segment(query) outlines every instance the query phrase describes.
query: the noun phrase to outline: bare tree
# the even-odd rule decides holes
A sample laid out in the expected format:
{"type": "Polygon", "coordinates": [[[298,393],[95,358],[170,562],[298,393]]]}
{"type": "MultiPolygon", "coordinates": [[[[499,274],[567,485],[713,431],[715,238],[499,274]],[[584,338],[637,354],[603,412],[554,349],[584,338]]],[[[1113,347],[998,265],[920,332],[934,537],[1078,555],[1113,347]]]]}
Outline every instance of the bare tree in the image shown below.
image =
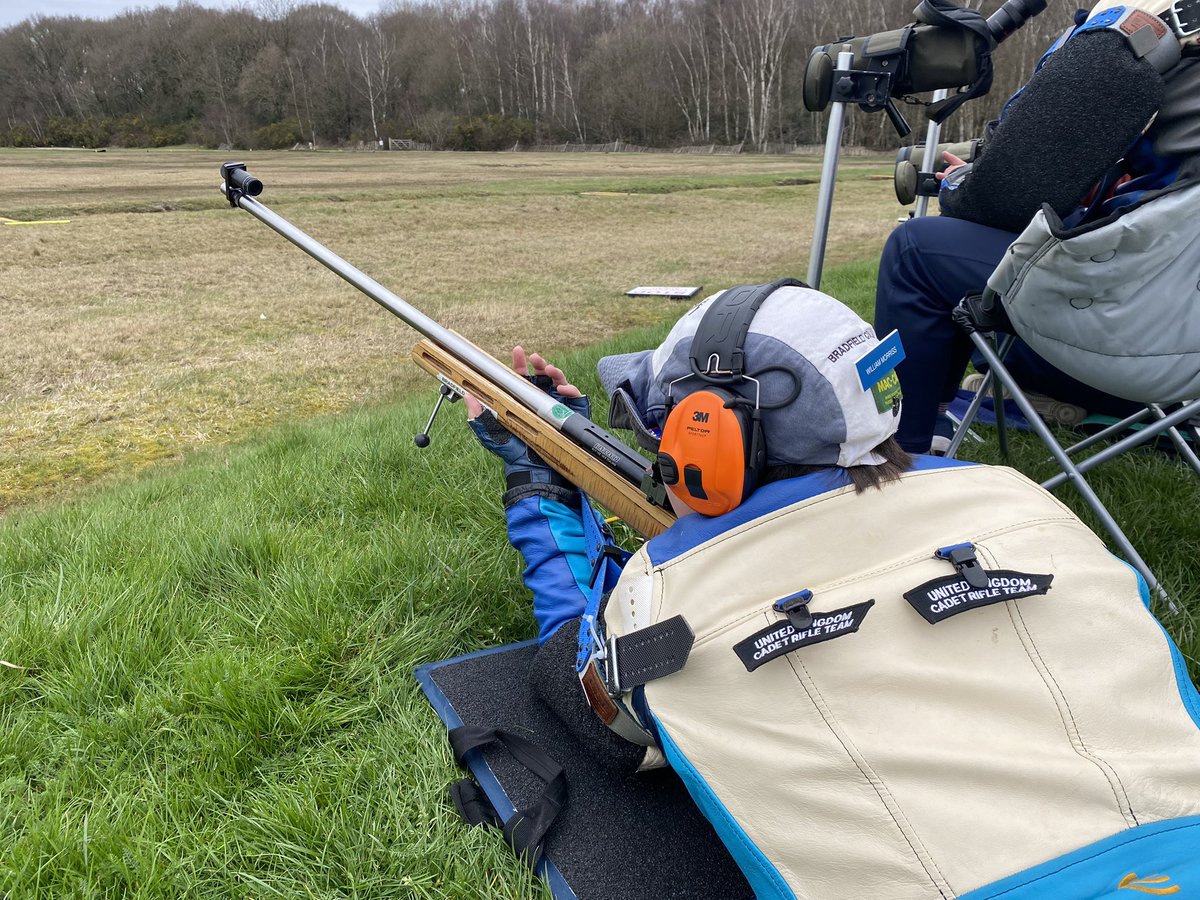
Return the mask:
{"type": "Polygon", "coordinates": [[[395,40],[382,30],[378,16],[369,22],[364,34],[355,38],[353,56],[360,79],[358,86],[359,92],[366,102],[370,120],[371,132],[377,144],[381,142],[380,120],[389,103],[389,93],[393,84],[393,61],[396,50],[395,40]]]}
{"type": "Polygon", "coordinates": [[[679,3],[666,0],[658,10],[660,26],[670,47],[669,66],[675,101],[686,120],[689,141],[707,141],[711,139],[712,82],[713,78],[709,36],[706,32],[702,9],[693,4],[679,3]]]}
{"type": "MultiPolygon", "coordinates": [[[[106,21],[37,17],[0,31],[0,143],[131,140],[188,129],[210,142],[236,145],[266,125],[293,118],[312,141],[347,141],[369,133],[376,140],[403,126],[442,141],[475,116],[499,116],[486,127],[530,129],[512,118],[528,118],[539,135],[668,145],[682,141],[740,143],[760,149],[783,137],[820,141],[824,117],[802,109],[800,72],[812,47],[853,32],[862,35],[893,29],[912,20],[912,0],[444,0],[397,0],[381,15],[362,21],[334,5],[307,0],[252,0],[256,6],[217,11],[189,3],[133,10],[106,21]]],[[[996,50],[993,93],[966,105],[946,124],[946,137],[974,137],[1023,81],[1070,16],[1066,0],[1050,0],[1050,9],[996,50]]],[[[850,109],[844,141],[883,148],[899,142],[883,117],[850,109]]],[[[985,13],[1000,0],[965,0],[985,13]]]]}
{"type": "Polygon", "coordinates": [[[740,80],[746,105],[748,140],[761,149],[766,145],[776,81],[780,74],[782,60],[794,15],[794,4],[786,0],[728,0],[719,7],[718,22],[723,43],[727,46],[740,80]]]}

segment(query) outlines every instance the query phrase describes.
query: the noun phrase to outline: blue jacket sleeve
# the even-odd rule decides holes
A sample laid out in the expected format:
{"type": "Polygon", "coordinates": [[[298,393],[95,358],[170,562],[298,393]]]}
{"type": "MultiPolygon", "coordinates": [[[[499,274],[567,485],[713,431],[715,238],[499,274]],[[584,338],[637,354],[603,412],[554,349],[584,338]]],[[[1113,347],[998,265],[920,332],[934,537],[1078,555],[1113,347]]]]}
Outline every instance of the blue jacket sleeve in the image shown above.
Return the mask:
{"type": "Polygon", "coordinates": [[[508,533],[511,544],[522,553],[526,566],[522,579],[533,594],[533,608],[539,631],[539,643],[545,642],[561,625],[582,615],[587,604],[591,567],[584,535],[582,497],[578,489],[557,485],[531,484],[508,490],[504,496],[508,533]]]}

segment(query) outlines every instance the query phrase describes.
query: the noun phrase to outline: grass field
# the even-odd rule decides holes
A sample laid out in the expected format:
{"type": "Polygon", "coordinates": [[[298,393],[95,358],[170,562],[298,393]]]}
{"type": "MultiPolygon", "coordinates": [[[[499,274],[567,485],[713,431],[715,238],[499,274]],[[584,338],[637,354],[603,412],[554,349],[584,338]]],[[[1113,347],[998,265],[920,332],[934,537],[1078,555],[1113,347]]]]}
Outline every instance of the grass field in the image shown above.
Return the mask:
{"type": "MultiPolygon", "coordinates": [[[[410,438],[423,425],[435,393],[405,360],[411,332],[216,194],[216,154],[126,153],[0,153],[0,217],[71,217],[70,226],[0,226],[5,251],[0,483],[8,510],[0,525],[0,836],[0,897],[493,898],[549,896],[494,835],[461,827],[444,793],[457,776],[441,729],[410,675],[415,664],[530,636],[534,628],[517,558],[504,541],[498,470],[465,436],[458,407],[443,417],[429,450],[417,453],[410,438]],[[151,460],[184,459],[141,473],[151,460]]],[[[627,300],[620,292],[638,283],[726,284],[804,272],[815,191],[816,160],[653,156],[255,155],[252,167],[267,183],[264,201],[399,293],[499,354],[517,338],[551,352],[594,393],[593,363],[601,354],[650,345],[682,308],[664,301],[627,300]]],[[[1197,481],[1164,456],[1146,453],[1101,469],[1094,482],[1185,609],[1163,621],[1196,668],[1200,573],[1197,481]]],[[[876,252],[895,219],[884,163],[848,164],[835,209],[835,241],[824,287],[865,313],[871,306],[876,252]]],[[[1044,452],[1018,438],[1014,464],[1044,477],[1044,452]]]]}

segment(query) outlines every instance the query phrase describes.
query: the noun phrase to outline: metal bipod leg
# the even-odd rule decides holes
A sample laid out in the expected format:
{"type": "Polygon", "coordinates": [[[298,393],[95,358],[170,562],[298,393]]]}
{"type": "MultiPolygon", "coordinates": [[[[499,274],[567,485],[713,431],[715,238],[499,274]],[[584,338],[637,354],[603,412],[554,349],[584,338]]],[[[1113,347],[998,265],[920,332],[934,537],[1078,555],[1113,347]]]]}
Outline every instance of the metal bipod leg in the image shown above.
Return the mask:
{"type": "MultiPolygon", "coordinates": [[[[837,173],[840,156],[845,116],[845,103],[836,101],[832,103],[827,130],[818,195],[809,265],[804,281],[813,288],[819,290],[821,281],[837,173]]],[[[843,51],[839,53],[837,65],[839,69],[849,69],[853,62],[853,53],[843,51]]]]}

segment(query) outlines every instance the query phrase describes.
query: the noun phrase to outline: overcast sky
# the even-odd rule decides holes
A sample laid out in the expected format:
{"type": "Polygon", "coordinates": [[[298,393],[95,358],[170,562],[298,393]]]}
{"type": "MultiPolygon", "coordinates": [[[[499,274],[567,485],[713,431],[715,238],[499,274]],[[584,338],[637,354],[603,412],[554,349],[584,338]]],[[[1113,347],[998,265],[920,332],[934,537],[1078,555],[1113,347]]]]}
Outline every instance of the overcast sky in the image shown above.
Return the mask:
{"type": "MultiPolygon", "coordinates": [[[[159,2],[144,0],[24,0],[0,0],[0,29],[34,16],[77,16],[85,18],[106,19],[118,13],[131,8],[175,5],[175,0],[163,0],[159,2]]],[[[385,0],[325,0],[361,17],[376,13],[384,4],[385,0]]],[[[199,5],[212,8],[230,8],[244,5],[254,9],[254,0],[198,0],[199,5]]]]}

